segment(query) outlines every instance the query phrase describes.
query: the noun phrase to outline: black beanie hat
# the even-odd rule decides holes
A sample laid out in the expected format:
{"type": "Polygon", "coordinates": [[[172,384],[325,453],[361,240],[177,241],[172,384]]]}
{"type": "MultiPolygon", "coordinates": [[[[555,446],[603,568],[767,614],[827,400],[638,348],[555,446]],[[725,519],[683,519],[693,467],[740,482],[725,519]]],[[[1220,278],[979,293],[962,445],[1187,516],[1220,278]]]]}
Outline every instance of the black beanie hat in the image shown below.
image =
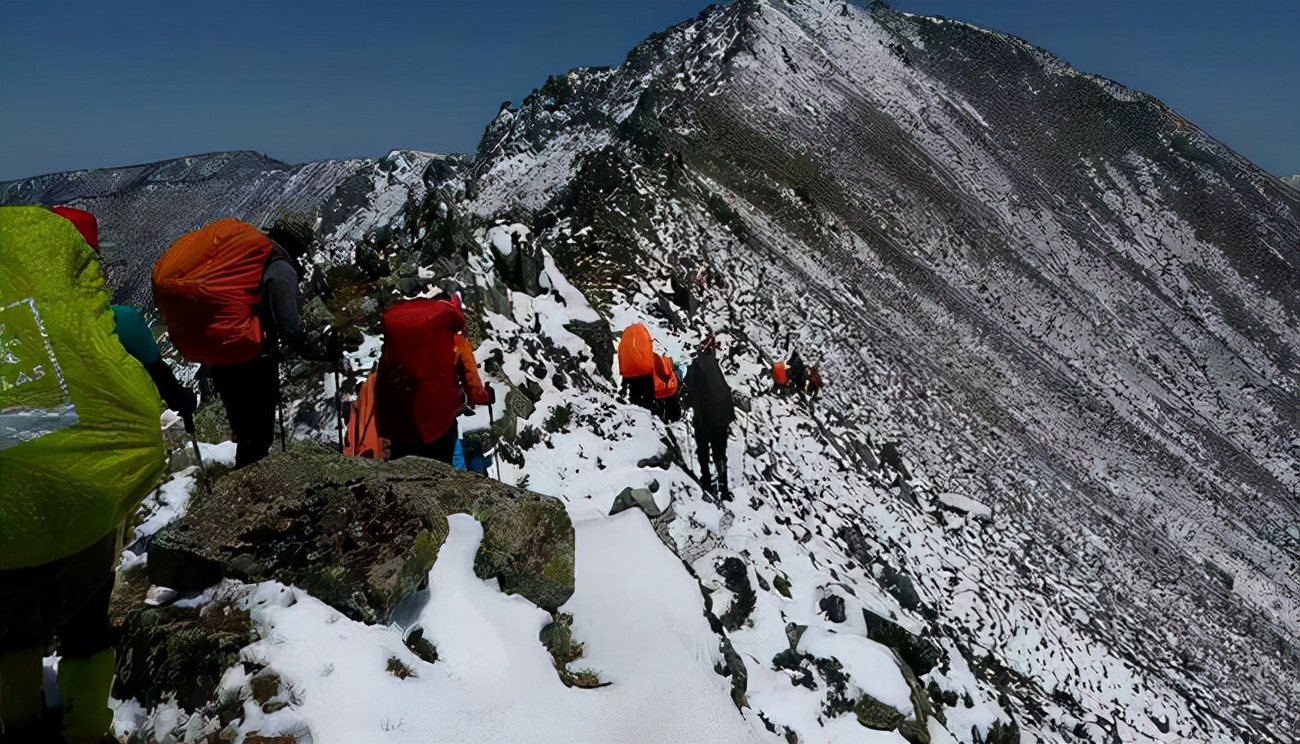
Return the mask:
{"type": "Polygon", "coordinates": [[[278,218],[273,223],[266,231],[267,236],[281,246],[295,259],[300,258],[307,253],[315,239],[313,231],[305,219],[286,215],[278,218]]]}

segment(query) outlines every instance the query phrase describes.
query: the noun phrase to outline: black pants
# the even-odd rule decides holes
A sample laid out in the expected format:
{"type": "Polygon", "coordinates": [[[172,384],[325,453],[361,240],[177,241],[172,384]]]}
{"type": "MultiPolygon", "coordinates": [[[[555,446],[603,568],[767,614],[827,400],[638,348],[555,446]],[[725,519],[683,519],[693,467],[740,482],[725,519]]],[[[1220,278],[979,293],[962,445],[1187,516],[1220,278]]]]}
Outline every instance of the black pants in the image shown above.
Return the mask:
{"type": "Polygon", "coordinates": [[[696,451],[699,462],[701,482],[706,489],[711,489],[713,481],[710,473],[709,464],[711,459],[718,471],[718,493],[725,499],[730,497],[727,481],[727,463],[726,450],[729,431],[729,425],[719,427],[706,425],[695,427],[696,451]]]}
{"type": "Polygon", "coordinates": [[[623,389],[627,396],[630,403],[640,406],[657,413],[656,408],[654,381],[653,375],[645,375],[623,379],[623,389]]]}
{"type": "Polygon", "coordinates": [[[417,444],[407,444],[394,441],[390,447],[390,461],[407,456],[418,456],[441,461],[449,465],[453,462],[456,442],[458,438],[458,423],[454,420],[448,430],[440,437],[430,442],[417,444]]]}
{"type": "Polygon", "coordinates": [[[61,655],[69,657],[89,657],[110,647],[110,629],[108,610],[114,584],[117,559],[117,531],[113,530],[89,547],[69,556],[36,566],[0,571],[0,653],[47,645],[53,636],[58,638],[61,655]]]}
{"type": "Polygon", "coordinates": [[[266,457],[274,441],[276,412],[279,401],[279,371],[277,361],[269,356],[260,356],[250,361],[232,365],[215,365],[210,368],[213,381],[222,399],[237,446],[236,455],[236,468],[247,466],[266,457]]]}

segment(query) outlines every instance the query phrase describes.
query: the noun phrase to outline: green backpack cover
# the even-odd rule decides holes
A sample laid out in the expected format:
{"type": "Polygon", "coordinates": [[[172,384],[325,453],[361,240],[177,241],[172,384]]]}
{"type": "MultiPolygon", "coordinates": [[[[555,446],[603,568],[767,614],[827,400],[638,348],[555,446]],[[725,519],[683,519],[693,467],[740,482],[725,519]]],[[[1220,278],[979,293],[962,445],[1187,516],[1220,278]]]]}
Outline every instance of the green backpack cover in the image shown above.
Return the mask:
{"type": "Polygon", "coordinates": [[[159,423],[162,403],[145,369],[129,355],[117,338],[109,294],[92,250],[69,221],[41,207],[0,207],[0,570],[43,564],[85,549],[117,527],[158,483],[166,461],[159,423]]]}

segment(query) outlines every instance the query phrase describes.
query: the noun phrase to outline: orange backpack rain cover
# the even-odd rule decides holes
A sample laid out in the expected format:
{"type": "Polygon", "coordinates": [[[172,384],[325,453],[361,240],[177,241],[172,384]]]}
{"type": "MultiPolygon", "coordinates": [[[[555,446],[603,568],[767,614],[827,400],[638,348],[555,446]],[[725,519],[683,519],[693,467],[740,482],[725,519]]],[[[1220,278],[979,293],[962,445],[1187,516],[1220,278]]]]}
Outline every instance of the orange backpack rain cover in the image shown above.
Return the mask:
{"type": "Polygon", "coordinates": [[[781,385],[786,385],[789,381],[786,370],[786,366],[784,361],[776,361],[773,367],[773,374],[777,383],[781,385]]]}
{"type": "Polygon", "coordinates": [[[353,405],[349,415],[344,451],[345,456],[384,459],[387,446],[385,441],[378,434],[375,419],[375,390],[377,378],[377,370],[372,370],[358,390],[357,399],[353,405]]]}
{"type": "Polygon", "coordinates": [[[223,218],[182,236],[173,243],[154,265],[152,279],[154,299],[167,326],[171,341],[184,358],[192,362],[220,365],[237,364],[254,358],[261,350],[265,337],[256,309],[259,302],[262,275],[273,244],[268,237],[251,225],[231,218],[223,218]]]}
{"type": "Polygon", "coordinates": [[[653,374],[655,366],[655,357],[652,338],[646,326],[636,322],[625,329],[619,342],[618,351],[619,371],[622,378],[630,378],[653,374]]]}
{"type": "Polygon", "coordinates": [[[654,373],[655,399],[660,400],[669,398],[676,394],[678,389],[678,379],[671,358],[660,355],[655,355],[654,362],[655,368],[654,373]]]}

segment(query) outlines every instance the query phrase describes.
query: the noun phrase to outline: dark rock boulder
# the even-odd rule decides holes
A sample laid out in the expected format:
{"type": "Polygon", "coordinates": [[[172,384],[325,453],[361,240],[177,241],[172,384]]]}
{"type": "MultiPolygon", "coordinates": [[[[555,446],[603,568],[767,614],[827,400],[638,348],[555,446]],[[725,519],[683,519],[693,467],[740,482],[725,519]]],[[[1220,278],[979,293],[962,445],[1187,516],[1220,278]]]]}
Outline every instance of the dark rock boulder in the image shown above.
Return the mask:
{"type": "Polygon", "coordinates": [[[608,324],[604,319],[591,322],[572,320],[565,324],[565,328],[583,340],[591,350],[593,361],[599,374],[607,379],[613,380],[613,362],[615,346],[615,340],[608,324]]]}
{"type": "MultiPolygon", "coordinates": [[[[142,574],[119,575],[110,606],[110,620],[117,665],[113,694],[119,699],[135,699],[146,706],[157,705],[172,693],[181,707],[193,711],[210,704],[225,671],[239,661],[241,650],[254,641],[249,613],[231,599],[220,599],[198,607],[151,607],[144,604],[148,582],[142,574]]],[[[224,712],[232,715],[239,713],[237,704],[235,710],[224,712]]]]}
{"type": "Polygon", "coordinates": [[[907,610],[920,613],[928,619],[935,620],[936,612],[922,601],[913,581],[908,574],[893,568],[887,563],[881,563],[879,582],[884,589],[899,602],[902,607],[907,610]]]}
{"type": "Polygon", "coordinates": [[[918,675],[925,675],[935,667],[942,659],[943,655],[939,648],[928,639],[912,634],[895,623],[863,608],[863,614],[869,638],[890,648],[918,675]]]}
{"type": "Polygon", "coordinates": [[[503,591],[521,594],[543,608],[554,612],[573,592],[574,531],[561,502],[419,457],[386,463],[345,457],[329,451],[299,448],[231,473],[215,483],[210,493],[197,493],[186,515],[157,534],[150,548],[149,581],[183,591],[199,590],[227,577],[249,582],[272,580],[297,585],[355,620],[383,623],[399,601],[422,586],[448,532],[447,515],[469,513],[483,524],[484,537],[475,560],[475,573],[482,578],[497,578],[503,591]]]}
{"type": "Polygon", "coordinates": [[[648,488],[638,488],[626,487],[616,496],[609,512],[610,517],[632,508],[640,508],[651,519],[662,516],[671,506],[667,508],[660,508],[656,502],[654,495],[659,489],[658,481],[652,481],[648,488]]]}
{"type": "Polygon", "coordinates": [[[732,645],[729,639],[724,637],[721,641],[720,650],[722,657],[722,661],[716,670],[720,675],[731,677],[731,699],[739,711],[749,706],[746,698],[748,677],[748,673],[743,661],[732,645]]]}
{"type": "Polygon", "coordinates": [[[866,727],[878,730],[886,731],[895,730],[905,717],[891,706],[879,701],[868,695],[864,695],[854,706],[853,710],[860,724],[866,727]]]}
{"type": "Polygon", "coordinates": [[[843,623],[847,618],[844,598],[837,595],[831,594],[822,598],[819,602],[819,607],[820,611],[830,622],[837,623],[843,623]]]}
{"type": "Polygon", "coordinates": [[[716,568],[727,590],[733,593],[734,600],[720,618],[723,627],[730,631],[735,631],[742,627],[752,614],[756,604],[756,595],[749,580],[747,567],[739,558],[732,556],[722,561],[716,568]]]}

